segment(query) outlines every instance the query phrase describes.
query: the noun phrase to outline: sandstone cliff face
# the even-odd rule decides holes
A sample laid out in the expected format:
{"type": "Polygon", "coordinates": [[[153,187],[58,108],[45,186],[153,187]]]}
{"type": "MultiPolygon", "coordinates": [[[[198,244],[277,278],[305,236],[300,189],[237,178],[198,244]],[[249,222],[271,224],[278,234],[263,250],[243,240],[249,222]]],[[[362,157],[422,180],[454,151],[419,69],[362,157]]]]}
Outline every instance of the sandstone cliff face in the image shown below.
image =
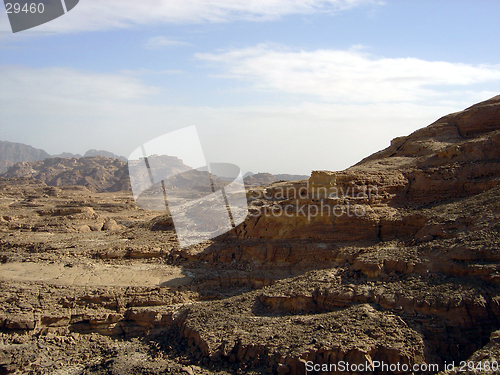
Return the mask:
{"type": "Polygon", "coordinates": [[[421,214],[420,206],[471,196],[488,190],[500,184],[500,95],[460,112],[446,116],[425,128],[421,129],[406,137],[401,137],[393,141],[390,147],[367,158],[347,170],[338,172],[314,171],[308,181],[306,194],[300,194],[299,189],[291,190],[296,193],[292,198],[289,192],[280,195],[279,189],[268,188],[262,196],[250,195],[253,205],[259,211],[238,230],[242,237],[259,238],[313,238],[331,241],[387,240],[397,238],[406,239],[414,236],[430,218],[421,214]]]}

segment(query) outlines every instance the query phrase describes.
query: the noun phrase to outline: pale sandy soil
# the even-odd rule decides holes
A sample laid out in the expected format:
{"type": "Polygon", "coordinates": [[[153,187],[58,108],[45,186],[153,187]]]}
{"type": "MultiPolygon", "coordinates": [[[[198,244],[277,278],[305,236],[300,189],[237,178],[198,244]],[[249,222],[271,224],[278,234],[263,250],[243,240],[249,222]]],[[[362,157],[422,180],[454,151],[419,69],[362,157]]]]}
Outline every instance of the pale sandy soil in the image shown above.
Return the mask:
{"type": "Polygon", "coordinates": [[[50,284],[80,286],[179,286],[187,284],[192,281],[191,277],[183,275],[181,268],[167,265],[136,264],[132,265],[111,265],[91,263],[76,265],[50,262],[52,263],[13,262],[0,265],[0,280],[11,281],[42,281],[50,284]]]}

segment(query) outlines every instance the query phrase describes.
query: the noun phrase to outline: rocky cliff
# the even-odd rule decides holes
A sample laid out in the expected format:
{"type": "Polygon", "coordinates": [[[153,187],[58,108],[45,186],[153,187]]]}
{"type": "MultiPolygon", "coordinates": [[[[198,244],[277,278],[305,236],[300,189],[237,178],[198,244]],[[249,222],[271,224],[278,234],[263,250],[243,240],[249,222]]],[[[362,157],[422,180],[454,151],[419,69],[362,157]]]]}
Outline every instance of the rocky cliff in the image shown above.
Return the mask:
{"type": "Polygon", "coordinates": [[[463,111],[446,116],[406,137],[395,138],[388,148],[368,157],[349,169],[340,172],[314,171],[308,181],[302,187],[307,194],[299,194],[301,187],[291,189],[286,185],[274,186],[251,198],[255,207],[260,207],[260,212],[238,229],[242,237],[261,238],[313,238],[334,241],[363,240],[379,241],[400,238],[412,238],[432,219],[423,214],[422,208],[430,205],[473,196],[487,191],[500,184],[500,95],[487,101],[475,105],[463,111]],[[294,215],[274,215],[271,211],[285,213],[285,209],[294,215]],[[258,199],[260,195],[270,199],[258,199]]]}

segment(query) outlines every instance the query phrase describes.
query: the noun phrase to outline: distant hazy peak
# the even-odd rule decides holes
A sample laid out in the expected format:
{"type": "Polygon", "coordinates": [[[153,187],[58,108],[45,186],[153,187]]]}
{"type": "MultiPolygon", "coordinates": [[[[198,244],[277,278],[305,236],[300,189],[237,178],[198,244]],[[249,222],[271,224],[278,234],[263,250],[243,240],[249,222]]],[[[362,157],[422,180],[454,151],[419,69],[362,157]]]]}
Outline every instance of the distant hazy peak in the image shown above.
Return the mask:
{"type": "Polygon", "coordinates": [[[0,160],[7,160],[13,162],[13,163],[23,161],[35,161],[42,160],[51,156],[43,150],[34,148],[34,147],[28,145],[6,141],[0,141],[0,160]]]}
{"type": "Polygon", "coordinates": [[[104,150],[89,149],[83,156],[83,157],[96,156],[103,156],[111,158],[119,159],[123,161],[127,161],[127,158],[123,156],[119,156],[111,152],[104,150]]]}

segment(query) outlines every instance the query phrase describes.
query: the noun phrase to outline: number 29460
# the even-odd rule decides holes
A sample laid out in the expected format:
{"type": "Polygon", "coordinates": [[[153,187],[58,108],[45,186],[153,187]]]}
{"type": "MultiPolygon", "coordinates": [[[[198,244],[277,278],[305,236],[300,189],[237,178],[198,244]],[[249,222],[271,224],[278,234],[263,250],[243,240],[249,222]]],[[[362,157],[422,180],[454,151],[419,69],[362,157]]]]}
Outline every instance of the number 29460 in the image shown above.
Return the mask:
{"type": "Polygon", "coordinates": [[[43,13],[45,9],[44,8],[44,4],[42,3],[37,3],[39,4],[34,3],[21,5],[20,3],[6,3],[6,10],[7,14],[15,13],[16,14],[23,12],[24,13],[43,13]]]}

